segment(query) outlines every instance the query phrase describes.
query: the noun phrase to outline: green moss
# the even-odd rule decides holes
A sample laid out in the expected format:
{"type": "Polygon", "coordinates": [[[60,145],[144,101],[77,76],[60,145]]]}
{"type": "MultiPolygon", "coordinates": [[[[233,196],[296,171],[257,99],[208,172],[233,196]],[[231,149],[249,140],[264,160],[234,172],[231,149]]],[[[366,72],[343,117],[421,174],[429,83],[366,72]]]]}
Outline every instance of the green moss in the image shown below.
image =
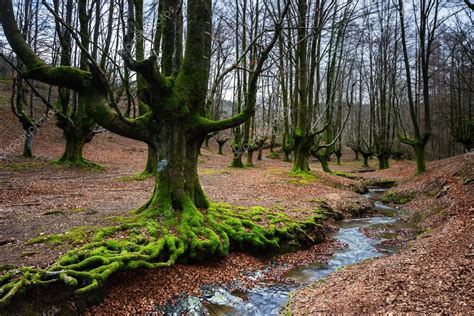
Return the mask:
{"type": "Polygon", "coordinates": [[[95,171],[104,171],[105,169],[104,167],[100,165],[83,158],[72,161],[71,160],[67,160],[60,158],[61,159],[54,160],[53,163],[54,166],[62,167],[67,168],[78,168],[86,170],[95,171]]]}
{"type": "Polygon", "coordinates": [[[78,227],[62,234],[41,236],[27,243],[46,242],[53,245],[66,242],[83,245],[69,251],[50,267],[44,270],[38,269],[22,268],[13,274],[5,273],[0,281],[0,306],[8,304],[9,300],[20,291],[32,286],[54,281],[60,281],[75,289],[75,294],[85,294],[97,289],[115,272],[139,268],[157,268],[169,266],[179,260],[186,262],[224,256],[234,249],[258,254],[286,252],[313,245],[324,238],[322,227],[323,213],[319,210],[305,211],[304,219],[294,219],[284,213],[261,207],[241,207],[220,203],[211,204],[208,209],[198,210],[190,198],[183,198],[180,202],[182,208],[179,212],[162,210],[143,210],[133,217],[123,219],[119,225],[101,228],[78,227]]]}
{"type": "Polygon", "coordinates": [[[391,191],[384,193],[381,197],[381,201],[385,203],[404,204],[406,204],[410,202],[414,199],[416,195],[414,193],[402,192],[391,191]]]}
{"type": "Polygon", "coordinates": [[[332,171],[334,172],[330,172],[334,175],[343,177],[354,180],[360,180],[361,178],[362,177],[358,176],[348,173],[337,171],[332,171]]]}
{"type": "Polygon", "coordinates": [[[273,159],[280,159],[280,156],[278,152],[272,151],[274,152],[270,152],[267,156],[268,158],[273,159]]]}
{"type": "Polygon", "coordinates": [[[309,172],[290,172],[289,176],[290,175],[292,177],[296,177],[301,178],[307,180],[315,180],[318,178],[315,175],[309,172]]]}
{"type": "Polygon", "coordinates": [[[80,226],[73,229],[64,233],[56,234],[51,234],[39,236],[34,238],[27,241],[26,244],[30,245],[33,244],[46,243],[50,245],[57,245],[67,243],[74,244],[79,244],[83,243],[87,241],[89,235],[93,229],[93,228],[86,226],[80,226]]]}
{"type": "Polygon", "coordinates": [[[27,257],[34,255],[38,253],[37,251],[25,251],[20,254],[20,258],[27,257]]]}
{"type": "Polygon", "coordinates": [[[15,265],[7,264],[3,264],[1,265],[0,266],[0,272],[5,271],[11,270],[16,268],[16,266],[15,265]]]}

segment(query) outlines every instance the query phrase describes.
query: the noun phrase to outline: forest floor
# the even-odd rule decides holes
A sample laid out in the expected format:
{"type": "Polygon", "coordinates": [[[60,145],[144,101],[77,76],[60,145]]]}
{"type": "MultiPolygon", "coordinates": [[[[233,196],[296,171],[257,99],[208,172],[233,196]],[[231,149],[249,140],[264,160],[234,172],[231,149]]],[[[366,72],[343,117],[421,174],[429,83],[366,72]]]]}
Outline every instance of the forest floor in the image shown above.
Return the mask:
{"type": "MultiPolygon", "coordinates": [[[[0,156],[4,156],[0,162],[0,265],[8,264],[47,267],[68,250],[76,246],[79,241],[74,239],[62,244],[28,244],[29,240],[42,235],[69,231],[73,229],[86,232],[92,227],[108,225],[118,216],[123,216],[145,203],[153,188],[153,180],[134,181],[129,178],[140,172],[145,163],[146,145],[108,133],[100,133],[85,149],[85,158],[103,166],[105,170],[86,170],[56,166],[50,163],[61,155],[64,145],[61,133],[50,120],[35,136],[34,151],[38,158],[27,160],[17,157],[21,150],[21,129],[5,101],[0,100],[0,115],[3,123],[0,127],[0,156]]],[[[371,210],[371,202],[358,193],[361,189],[360,181],[323,173],[317,161],[310,161],[314,177],[306,178],[288,176],[291,164],[268,158],[265,151],[263,160],[255,162],[256,168],[236,169],[227,167],[232,156],[227,145],[224,157],[216,154],[216,147],[211,140],[211,148],[202,150],[199,167],[200,178],[204,189],[212,201],[245,206],[259,205],[292,214],[305,209],[316,209],[323,201],[346,216],[366,214],[371,210]]],[[[147,271],[130,271],[113,276],[105,289],[105,301],[101,304],[90,309],[91,313],[142,313],[150,310],[157,304],[163,304],[183,293],[199,295],[201,285],[239,283],[249,287],[254,281],[247,275],[269,265],[274,267],[262,278],[277,279],[287,270],[294,266],[319,261],[324,263],[341,244],[328,237],[324,242],[309,249],[272,258],[263,259],[242,253],[233,253],[221,260],[191,265],[177,264],[169,268],[147,271]]],[[[461,208],[448,208],[446,217],[432,225],[431,237],[425,235],[410,248],[400,255],[371,261],[361,266],[387,260],[400,267],[405,255],[415,269],[404,270],[398,269],[393,276],[402,278],[408,272],[407,282],[416,277],[425,262],[410,253],[421,254],[423,249],[428,251],[431,238],[440,242],[431,251],[438,251],[438,259],[430,251],[431,265],[441,262],[437,267],[435,283],[444,273],[460,270],[470,260],[472,270],[472,251],[465,248],[469,241],[466,232],[472,232],[472,213],[461,208]],[[417,253],[409,249],[423,246],[417,253]]],[[[416,189],[429,184],[429,180],[421,183],[410,181],[414,172],[413,162],[393,162],[390,170],[359,173],[361,163],[352,161],[353,154],[346,152],[341,167],[331,163],[333,170],[346,173],[354,173],[367,179],[394,179],[416,189]]],[[[358,308],[357,302],[349,298],[356,289],[339,284],[333,293],[341,305],[328,307],[330,311],[343,310],[341,306],[350,301],[350,308],[358,308]]],[[[304,314],[308,307],[308,297],[315,302],[312,286],[297,293],[292,310],[304,314]]],[[[380,287],[373,287],[368,293],[375,298],[386,298],[393,291],[390,286],[380,287]]],[[[391,307],[397,302],[398,296],[388,304],[374,299],[377,308],[369,309],[370,302],[360,302],[360,310],[384,310],[383,306],[391,307]]],[[[454,191],[472,198],[472,193],[462,191],[463,185],[455,183],[456,176],[447,179],[452,188],[446,196],[450,197],[454,191]]],[[[420,204],[419,211],[433,202],[426,197],[420,204]]],[[[430,283],[419,283],[426,286],[423,293],[429,297],[430,283]]],[[[380,285],[393,277],[388,275],[381,278],[380,285]]],[[[437,172],[439,164],[435,162],[429,166],[437,172]]],[[[333,222],[327,221],[328,229],[334,229],[333,222]]],[[[472,191],[472,181],[464,188],[472,191]]],[[[371,166],[376,167],[376,160],[370,160],[371,166]]],[[[409,207],[417,205],[418,197],[409,207]]],[[[467,293],[473,293],[471,283],[467,293]]],[[[467,209],[473,205],[468,199],[467,209]]],[[[0,84],[0,90],[9,88],[0,84]]],[[[417,305],[421,298],[412,302],[417,305]]],[[[456,298],[446,294],[447,299],[456,298]]],[[[361,275],[371,276],[361,271],[361,275]]]]}

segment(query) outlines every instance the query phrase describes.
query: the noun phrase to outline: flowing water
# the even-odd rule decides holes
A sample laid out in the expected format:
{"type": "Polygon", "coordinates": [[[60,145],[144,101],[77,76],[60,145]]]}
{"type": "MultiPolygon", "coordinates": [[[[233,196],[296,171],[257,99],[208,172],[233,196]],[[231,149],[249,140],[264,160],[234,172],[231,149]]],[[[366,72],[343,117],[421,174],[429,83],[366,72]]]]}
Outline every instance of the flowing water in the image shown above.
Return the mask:
{"type": "MultiPolygon", "coordinates": [[[[276,284],[262,284],[243,293],[246,299],[242,299],[241,295],[229,292],[222,288],[209,288],[204,291],[204,302],[205,310],[197,309],[195,314],[226,315],[278,315],[287,303],[290,292],[301,286],[312,283],[321,279],[333,272],[346,266],[357,263],[370,258],[380,256],[384,253],[392,253],[397,251],[397,247],[388,247],[381,245],[382,239],[367,238],[360,230],[364,228],[374,228],[398,226],[403,226],[399,216],[400,210],[385,205],[376,201],[375,207],[380,215],[375,217],[344,220],[340,222],[340,229],[332,236],[348,246],[343,249],[336,251],[327,264],[310,264],[295,268],[286,273],[285,278],[297,282],[292,282],[276,284]]],[[[382,191],[381,189],[373,189],[365,196],[371,198],[382,191]]],[[[176,310],[170,314],[175,314],[176,310]]]]}

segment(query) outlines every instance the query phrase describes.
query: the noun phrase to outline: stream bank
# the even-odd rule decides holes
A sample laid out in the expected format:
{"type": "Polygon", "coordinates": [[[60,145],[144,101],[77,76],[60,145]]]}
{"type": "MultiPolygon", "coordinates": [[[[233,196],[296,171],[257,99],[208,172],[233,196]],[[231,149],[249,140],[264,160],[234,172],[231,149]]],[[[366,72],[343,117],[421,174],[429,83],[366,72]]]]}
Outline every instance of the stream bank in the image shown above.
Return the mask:
{"type": "MultiPolygon", "coordinates": [[[[322,279],[331,273],[350,265],[385,254],[392,254],[399,250],[399,243],[389,241],[394,240],[405,240],[411,237],[396,234],[400,231],[409,231],[410,224],[401,219],[403,212],[396,208],[391,207],[376,200],[377,196],[387,189],[381,188],[371,188],[365,197],[374,200],[376,217],[346,219],[339,222],[339,229],[330,236],[345,246],[341,249],[336,251],[327,263],[312,263],[300,266],[290,270],[279,280],[261,280],[255,286],[248,289],[238,289],[230,290],[226,288],[217,286],[206,286],[202,288],[203,297],[187,296],[182,297],[173,305],[164,305],[156,306],[154,311],[168,315],[190,314],[195,315],[278,315],[285,307],[291,292],[301,287],[322,279]]],[[[265,271],[260,271],[248,276],[258,281],[265,271]]]]}
{"type": "MultiPolygon", "coordinates": [[[[390,192],[391,196],[409,196],[413,199],[402,207],[412,213],[415,226],[416,239],[394,255],[365,261],[348,267],[325,278],[324,283],[317,282],[293,292],[289,306],[292,315],[335,314],[414,314],[466,315],[471,314],[474,309],[474,168],[473,161],[461,155],[438,161],[429,162],[429,170],[421,175],[404,180],[390,192]]],[[[392,174],[393,170],[383,171],[392,174]]]]}

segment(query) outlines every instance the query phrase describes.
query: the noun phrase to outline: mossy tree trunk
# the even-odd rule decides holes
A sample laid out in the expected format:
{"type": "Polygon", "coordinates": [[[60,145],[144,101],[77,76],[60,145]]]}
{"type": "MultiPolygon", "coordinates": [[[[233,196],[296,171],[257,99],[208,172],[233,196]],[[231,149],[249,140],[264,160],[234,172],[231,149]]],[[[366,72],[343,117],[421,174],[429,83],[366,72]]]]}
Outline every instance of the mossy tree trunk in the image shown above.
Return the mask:
{"type": "MultiPolygon", "coordinates": [[[[26,99],[26,90],[23,84],[23,79],[18,76],[18,78],[14,78],[12,87],[11,108],[13,113],[18,119],[22,126],[24,133],[25,138],[24,140],[22,157],[27,158],[34,158],[32,150],[33,144],[33,137],[37,129],[32,110],[29,115],[25,110],[27,104],[26,99]]],[[[30,104],[30,109],[32,109],[33,104],[30,104]]]]}
{"type": "MultiPolygon", "coordinates": [[[[241,137],[236,134],[234,134],[234,139],[233,137],[231,145],[233,156],[230,165],[230,167],[239,168],[244,168],[244,165],[242,159],[243,155],[245,151],[243,146],[241,143],[241,137]]],[[[240,131],[236,132],[240,134],[240,131]]]]}
{"type": "Polygon", "coordinates": [[[284,154],[284,162],[291,162],[291,153],[293,152],[294,146],[294,140],[291,135],[287,134],[286,135],[286,131],[284,135],[283,134],[282,145],[282,150],[284,154]]]}
{"type": "Polygon", "coordinates": [[[223,148],[225,144],[228,140],[228,138],[223,138],[225,139],[216,139],[216,141],[218,145],[218,154],[220,155],[224,155],[223,150],[223,148]]]}
{"type": "Polygon", "coordinates": [[[336,157],[336,163],[337,165],[341,165],[341,162],[342,152],[340,148],[339,148],[337,149],[336,149],[334,153],[335,153],[336,157]]]}
{"type": "Polygon", "coordinates": [[[32,149],[33,145],[33,136],[32,134],[27,132],[25,136],[26,137],[25,140],[24,145],[23,152],[22,156],[26,158],[34,158],[32,149]]]}
{"type": "Polygon", "coordinates": [[[361,152],[363,159],[363,167],[366,168],[370,168],[369,162],[369,158],[373,155],[371,153],[361,152]]]}
{"type": "Polygon", "coordinates": [[[381,155],[377,155],[377,157],[379,164],[379,169],[381,170],[390,168],[389,157],[391,156],[384,154],[379,154],[381,155]]]}
{"type": "Polygon", "coordinates": [[[324,148],[319,150],[315,153],[313,153],[313,156],[317,158],[321,165],[321,167],[323,171],[328,173],[332,173],[332,171],[329,166],[329,159],[333,152],[333,149],[331,148],[324,148]]]}
{"type": "Polygon", "coordinates": [[[423,1],[420,6],[420,13],[415,21],[416,25],[417,46],[416,49],[420,52],[419,65],[417,68],[417,74],[421,80],[423,106],[423,118],[424,131],[421,130],[417,107],[420,104],[415,104],[415,99],[412,90],[412,86],[410,58],[408,53],[407,36],[405,28],[405,23],[404,2],[399,0],[398,5],[400,24],[401,38],[403,57],[406,79],[406,83],[410,116],[412,122],[414,133],[413,137],[406,135],[399,135],[400,141],[413,147],[415,153],[416,165],[416,175],[426,171],[425,154],[425,148],[430,138],[431,133],[430,98],[430,81],[432,77],[430,74],[430,61],[433,51],[434,43],[437,37],[437,31],[441,24],[438,15],[441,8],[437,5],[433,6],[433,3],[423,1]]]}
{"type": "Polygon", "coordinates": [[[355,148],[350,148],[353,150],[354,154],[354,161],[358,161],[360,160],[359,155],[359,150],[355,148]]]}
{"type": "Polygon", "coordinates": [[[75,165],[80,165],[83,160],[83,150],[85,143],[85,138],[78,133],[74,132],[70,133],[68,132],[64,132],[64,137],[66,141],[65,149],[63,154],[58,160],[59,163],[63,163],[65,164],[69,163],[75,165]]]}
{"type": "Polygon", "coordinates": [[[306,0],[299,0],[297,8],[298,26],[297,36],[298,38],[298,44],[296,48],[296,57],[298,66],[297,73],[298,100],[294,108],[296,119],[296,125],[294,133],[294,157],[292,173],[308,173],[310,170],[308,160],[312,138],[308,135],[311,121],[311,110],[312,104],[309,104],[308,99],[310,92],[308,89],[308,72],[307,51],[308,47],[307,32],[306,28],[307,24],[307,17],[308,5],[306,0]]]}
{"type": "MultiPolygon", "coordinates": [[[[83,157],[83,149],[85,144],[93,139],[94,134],[93,130],[95,125],[94,121],[87,116],[87,107],[86,103],[88,91],[72,92],[66,86],[62,86],[58,89],[59,95],[56,104],[56,117],[57,121],[56,125],[63,130],[63,135],[66,143],[63,155],[54,162],[68,166],[89,167],[95,167],[98,166],[83,157]]],[[[60,57],[60,64],[64,67],[71,67],[71,47],[70,43],[72,38],[70,29],[66,26],[62,25],[60,21],[56,19],[56,30],[59,40],[61,48],[60,57]]],[[[90,17],[87,11],[87,4],[83,1],[78,2],[79,28],[79,36],[81,44],[85,50],[89,50],[89,21],[90,17]]],[[[73,19],[73,9],[74,3],[71,1],[67,1],[65,9],[65,21],[68,25],[72,25],[73,19]]],[[[84,71],[88,71],[88,56],[85,51],[81,51],[80,56],[80,70],[84,71]]],[[[59,2],[54,0],[54,12],[59,15],[61,11],[59,2]]],[[[91,82],[85,79],[82,83],[83,88],[88,88],[91,82]]]]}
{"type": "Polygon", "coordinates": [[[247,150],[247,160],[245,166],[248,167],[254,167],[253,158],[254,153],[256,148],[255,147],[254,145],[250,145],[248,149],[247,150]]]}
{"type": "Polygon", "coordinates": [[[295,144],[294,151],[294,156],[292,172],[297,173],[307,173],[310,171],[308,157],[309,159],[310,146],[310,142],[307,137],[301,136],[296,136],[294,140],[295,144]]]}

